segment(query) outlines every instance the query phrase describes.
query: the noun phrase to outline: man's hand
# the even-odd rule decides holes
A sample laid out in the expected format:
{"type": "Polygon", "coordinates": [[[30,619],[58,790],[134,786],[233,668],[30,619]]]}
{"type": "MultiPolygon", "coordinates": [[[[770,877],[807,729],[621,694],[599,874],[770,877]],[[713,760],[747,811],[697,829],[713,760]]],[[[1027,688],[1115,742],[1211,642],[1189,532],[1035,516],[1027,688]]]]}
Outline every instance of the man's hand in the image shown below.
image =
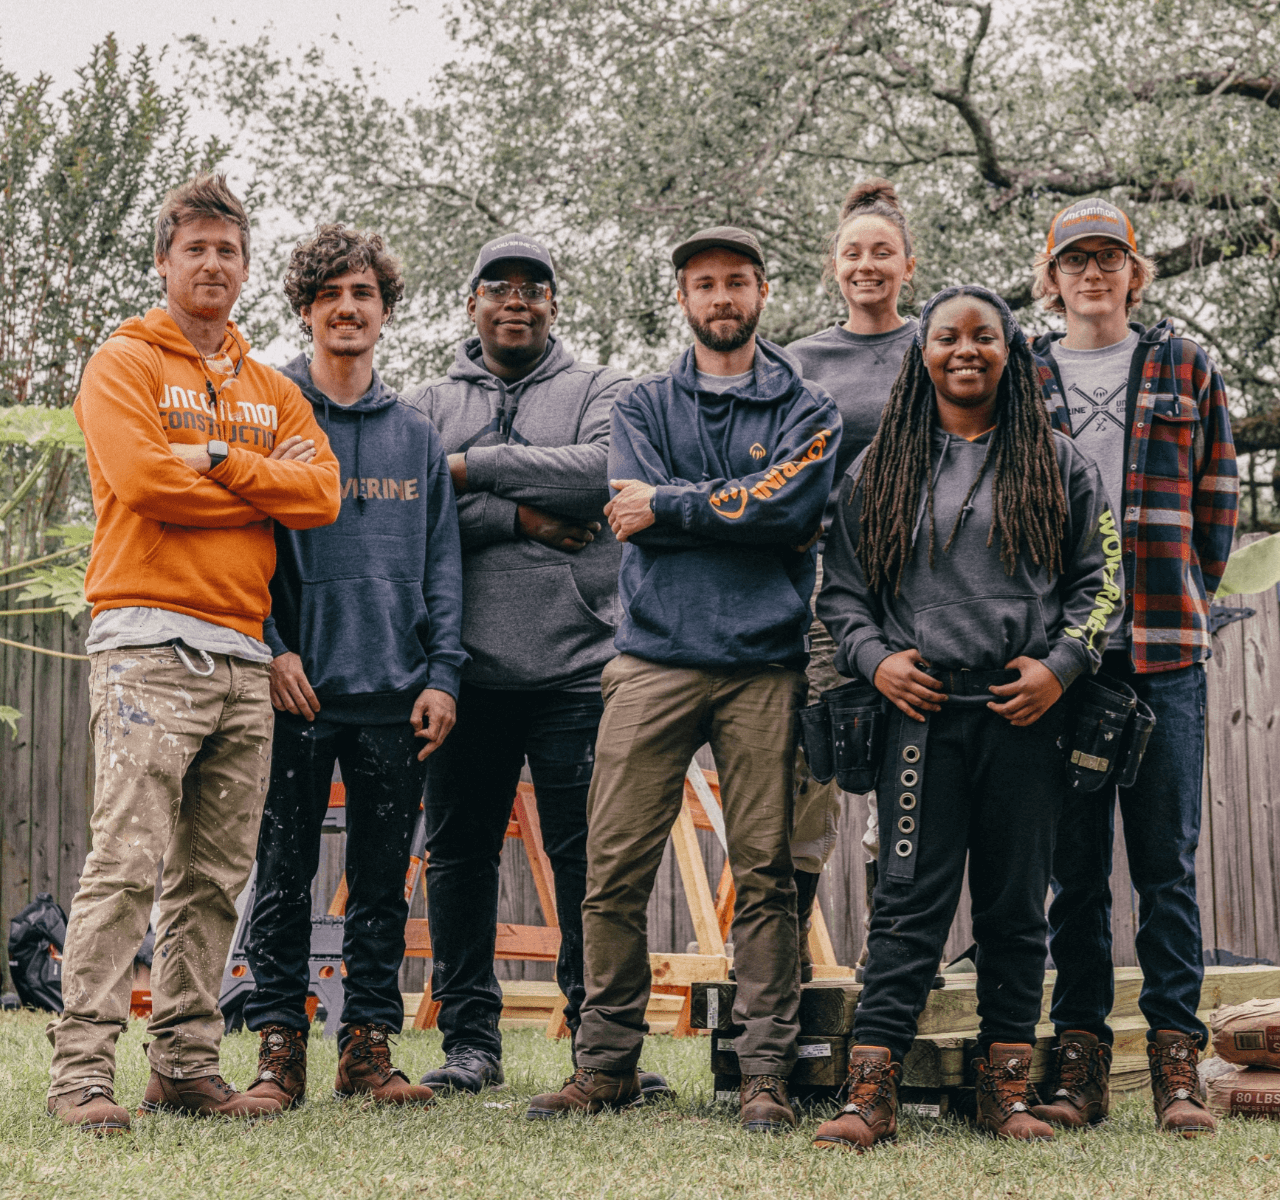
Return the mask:
{"type": "Polygon", "coordinates": [[[581,551],[601,528],[600,522],[585,522],[563,517],[526,505],[518,505],[517,524],[519,532],[525,537],[556,549],[571,553],[581,551]]]}
{"type": "Polygon", "coordinates": [[[652,508],[652,501],[656,491],[656,487],[638,480],[610,480],[610,486],[619,492],[605,506],[604,512],[618,541],[625,543],[634,534],[654,524],[656,518],[652,508]]]}
{"type": "Polygon", "coordinates": [[[313,721],[321,706],[306,676],[300,656],[292,652],[287,652],[274,658],[270,667],[269,691],[272,705],[277,709],[301,716],[309,721],[313,721]]]}
{"type": "Polygon", "coordinates": [[[423,690],[415,701],[410,720],[416,738],[424,739],[426,744],[417,756],[419,761],[423,761],[440,747],[456,722],[456,706],[454,698],[446,692],[429,688],[423,690]]]}
{"type": "Polygon", "coordinates": [[[465,453],[454,453],[447,456],[448,467],[455,494],[460,495],[464,494],[468,491],[466,459],[465,453]]]}
{"type": "Polygon", "coordinates": [[[876,670],[873,685],[908,717],[921,722],[926,720],[917,709],[933,712],[940,711],[941,703],[946,700],[941,683],[921,670],[920,666],[928,666],[915,648],[893,654],[883,660],[876,670]]]}
{"type": "Polygon", "coordinates": [[[316,457],[316,447],[313,439],[304,439],[298,435],[293,435],[278,442],[268,457],[272,459],[308,463],[316,457]]]}
{"type": "Polygon", "coordinates": [[[1019,670],[1020,679],[1010,684],[992,686],[989,690],[995,695],[1002,698],[1003,703],[989,702],[987,708],[1006,718],[1017,728],[1033,725],[1063,694],[1062,685],[1052,671],[1039,660],[1026,656],[1020,656],[1006,663],[1006,669],[1019,670]]]}

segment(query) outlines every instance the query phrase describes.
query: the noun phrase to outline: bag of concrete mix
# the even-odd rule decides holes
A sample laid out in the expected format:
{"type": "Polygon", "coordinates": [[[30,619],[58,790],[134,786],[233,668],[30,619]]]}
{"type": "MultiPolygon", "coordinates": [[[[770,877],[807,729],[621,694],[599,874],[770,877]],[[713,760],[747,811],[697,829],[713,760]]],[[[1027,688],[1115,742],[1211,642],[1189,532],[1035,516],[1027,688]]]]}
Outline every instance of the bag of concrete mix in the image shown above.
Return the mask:
{"type": "MultiPolygon", "coordinates": [[[[1251,1067],[1240,1067],[1224,1063],[1221,1072],[1203,1076],[1205,1102],[1210,1111],[1218,1115],[1280,1120],[1280,1071],[1251,1067]]],[[[1209,1062],[1222,1061],[1212,1058],[1209,1062]]]]}
{"type": "Polygon", "coordinates": [[[1236,1065],[1260,1067],[1280,1071],[1280,999],[1255,999],[1241,1004],[1221,1007],[1213,1012],[1210,1023],[1215,1054],[1236,1065]]]}

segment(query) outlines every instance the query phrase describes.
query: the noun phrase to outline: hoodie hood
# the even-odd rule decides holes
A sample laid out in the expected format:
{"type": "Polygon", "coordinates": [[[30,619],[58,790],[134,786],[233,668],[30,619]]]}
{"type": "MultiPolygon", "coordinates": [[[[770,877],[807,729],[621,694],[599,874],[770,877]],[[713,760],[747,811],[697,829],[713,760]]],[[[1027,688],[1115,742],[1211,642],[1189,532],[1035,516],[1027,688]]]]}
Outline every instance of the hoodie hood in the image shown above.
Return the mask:
{"type": "Polygon", "coordinates": [[[299,387],[303,394],[327,423],[330,413],[347,414],[372,413],[388,407],[398,402],[398,395],[382,381],[375,368],[370,387],[356,403],[344,406],[333,401],[314,384],[310,371],[310,362],[304,352],[282,368],[282,373],[299,387]]]}
{"type": "Polygon", "coordinates": [[[484,364],[480,337],[476,335],[461,341],[456,349],[454,362],[448,372],[448,379],[491,388],[501,387],[508,391],[526,389],[531,385],[546,382],[574,364],[574,359],[554,335],[549,335],[547,347],[542,358],[531,373],[509,384],[500,380],[484,364]]]}
{"type": "MultiPolygon", "coordinates": [[[[143,316],[129,318],[111,335],[136,339],[168,352],[196,360],[202,359],[201,355],[165,309],[153,308],[143,316]]],[[[233,367],[248,356],[249,344],[233,322],[228,321],[222,345],[218,353],[205,360],[210,361],[224,355],[229,358],[233,367]]]]}
{"type": "MultiPolygon", "coordinates": [[[[794,396],[801,383],[801,373],[798,362],[781,347],[758,337],[751,379],[725,389],[721,395],[754,405],[774,405],[794,396]]],[[[702,396],[710,394],[698,388],[695,348],[691,346],[672,363],[670,373],[677,387],[687,394],[702,396]]]]}

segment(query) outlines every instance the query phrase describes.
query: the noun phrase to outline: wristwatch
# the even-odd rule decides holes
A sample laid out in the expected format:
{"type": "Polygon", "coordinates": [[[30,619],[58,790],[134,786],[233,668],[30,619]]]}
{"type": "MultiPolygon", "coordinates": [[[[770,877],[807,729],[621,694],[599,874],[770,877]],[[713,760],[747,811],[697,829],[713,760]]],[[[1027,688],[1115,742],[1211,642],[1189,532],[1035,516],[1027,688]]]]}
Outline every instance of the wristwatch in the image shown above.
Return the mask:
{"type": "Polygon", "coordinates": [[[211,440],[207,444],[206,450],[211,462],[211,467],[215,467],[223,462],[228,457],[229,451],[228,444],[224,441],[211,440]]]}

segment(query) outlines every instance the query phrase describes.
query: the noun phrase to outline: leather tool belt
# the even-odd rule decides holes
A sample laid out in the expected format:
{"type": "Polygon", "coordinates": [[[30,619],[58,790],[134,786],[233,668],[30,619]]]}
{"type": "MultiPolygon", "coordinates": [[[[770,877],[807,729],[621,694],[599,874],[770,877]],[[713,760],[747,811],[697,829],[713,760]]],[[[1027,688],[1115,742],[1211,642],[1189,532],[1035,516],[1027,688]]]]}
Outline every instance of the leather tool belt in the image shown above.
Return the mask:
{"type": "Polygon", "coordinates": [[[1069,788],[1087,794],[1098,791],[1110,780],[1122,787],[1133,786],[1156,720],[1153,712],[1127,684],[1102,674],[1079,681],[1072,690],[1074,711],[1068,726],[1070,732],[1064,748],[1069,788]]]}
{"type": "Polygon", "coordinates": [[[885,699],[874,687],[859,680],[821,693],[818,702],[800,710],[801,743],[811,774],[823,785],[834,777],[841,789],[856,794],[867,793],[875,788],[886,726],[885,699]]]}

